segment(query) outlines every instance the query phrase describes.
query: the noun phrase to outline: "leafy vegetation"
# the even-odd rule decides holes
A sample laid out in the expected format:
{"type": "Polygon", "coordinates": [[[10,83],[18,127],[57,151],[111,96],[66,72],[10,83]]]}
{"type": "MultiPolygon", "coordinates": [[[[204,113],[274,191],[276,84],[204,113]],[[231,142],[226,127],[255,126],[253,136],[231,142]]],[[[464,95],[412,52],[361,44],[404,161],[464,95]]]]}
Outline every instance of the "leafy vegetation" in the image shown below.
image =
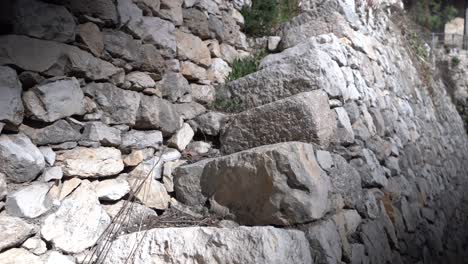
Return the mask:
{"type": "Polygon", "coordinates": [[[451,62],[452,67],[457,67],[460,63],[460,59],[457,57],[452,57],[451,62]]]}
{"type": "Polygon", "coordinates": [[[227,76],[227,81],[231,81],[236,80],[242,77],[257,71],[261,60],[267,55],[267,51],[260,51],[262,52],[257,52],[257,53],[248,57],[241,58],[235,59],[233,63],[232,64],[232,69],[231,73],[227,76]]]}
{"type": "Polygon", "coordinates": [[[453,19],[457,15],[458,11],[454,6],[450,5],[444,5],[442,0],[419,0],[417,1],[410,1],[410,12],[418,23],[423,26],[432,31],[437,31],[443,29],[444,25],[449,21],[453,19]]]}
{"type": "Polygon", "coordinates": [[[209,107],[210,109],[224,112],[237,112],[241,109],[242,105],[242,103],[237,99],[219,99],[219,98],[209,105],[209,107]]]}
{"type": "Polygon", "coordinates": [[[251,36],[260,36],[271,35],[280,24],[290,20],[293,17],[297,15],[299,10],[298,5],[298,0],[252,0],[252,7],[244,7],[241,12],[245,20],[245,33],[251,36]]]}

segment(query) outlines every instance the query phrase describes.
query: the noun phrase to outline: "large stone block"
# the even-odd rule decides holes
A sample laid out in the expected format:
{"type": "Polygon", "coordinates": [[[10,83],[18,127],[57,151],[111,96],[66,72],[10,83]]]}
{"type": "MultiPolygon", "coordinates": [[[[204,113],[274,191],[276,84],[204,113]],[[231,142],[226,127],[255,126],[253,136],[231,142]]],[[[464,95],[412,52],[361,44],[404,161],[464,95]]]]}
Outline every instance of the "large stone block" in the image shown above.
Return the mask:
{"type": "Polygon", "coordinates": [[[1,66],[0,69],[0,121],[10,123],[14,125],[18,125],[22,122],[23,118],[23,112],[24,108],[21,99],[22,87],[17,75],[16,71],[9,67],[1,66]]]}
{"type": "Polygon", "coordinates": [[[319,219],[327,212],[330,183],[328,178],[318,165],[315,159],[313,145],[299,142],[288,142],[268,146],[264,146],[215,159],[206,164],[200,181],[202,191],[205,196],[210,197],[219,204],[230,209],[240,223],[252,225],[286,225],[306,222],[319,219]]]}
{"type": "Polygon", "coordinates": [[[19,134],[17,135],[4,135],[0,136],[0,172],[4,173],[9,181],[20,183],[30,181],[36,178],[39,173],[44,169],[45,165],[44,157],[40,151],[31,141],[28,137],[23,134],[19,134]]]}
{"type": "Polygon", "coordinates": [[[258,146],[289,141],[298,141],[318,144],[322,146],[328,146],[333,139],[336,128],[336,121],[334,112],[330,110],[327,96],[325,92],[318,90],[310,92],[298,94],[294,96],[262,106],[248,110],[234,116],[225,128],[221,136],[222,151],[226,153],[231,153],[247,149],[258,146]]]}
{"type": "Polygon", "coordinates": [[[303,232],[295,230],[286,230],[270,227],[240,227],[231,229],[225,228],[201,227],[190,227],[188,228],[160,228],[122,236],[112,243],[109,253],[103,263],[123,264],[131,253],[134,244],[139,246],[134,254],[139,257],[132,259],[134,264],[152,263],[269,263],[273,264],[294,263],[312,263],[309,246],[303,232]]]}
{"type": "Polygon", "coordinates": [[[52,76],[64,76],[70,74],[77,74],[92,80],[102,80],[107,79],[114,75],[122,72],[122,70],[114,66],[110,63],[96,58],[91,54],[74,46],[64,44],[51,41],[41,40],[24,36],[14,35],[5,35],[0,37],[0,65],[12,64],[24,70],[39,72],[52,76]]]}

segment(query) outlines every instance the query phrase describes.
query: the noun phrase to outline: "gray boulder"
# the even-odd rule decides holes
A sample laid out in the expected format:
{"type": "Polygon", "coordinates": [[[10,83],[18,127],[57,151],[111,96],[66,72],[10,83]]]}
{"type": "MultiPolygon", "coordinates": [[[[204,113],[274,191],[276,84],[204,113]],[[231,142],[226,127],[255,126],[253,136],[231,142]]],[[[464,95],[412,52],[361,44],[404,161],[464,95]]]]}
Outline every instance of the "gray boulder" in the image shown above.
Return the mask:
{"type": "Polygon", "coordinates": [[[201,115],[197,117],[194,121],[195,125],[193,125],[194,129],[201,133],[205,135],[215,136],[219,135],[221,129],[226,121],[227,117],[226,114],[225,114],[218,112],[213,112],[209,112],[201,115]]]}
{"type": "Polygon", "coordinates": [[[362,158],[350,160],[350,164],[360,173],[363,187],[384,187],[387,185],[388,181],[386,177],[383,169],[380,164],[375,155],[371,150],[367,149],[362,149],[362,158]]]}
{"type": "Polygon", "coordinates": [[[160,0],[160,8],[158,12],[157,13],[159,17],[166,19],[172,22],[176,25],[178,26],[182,25],[183,21],[182,5],[184,1],[185,0],[160,0]]]}
{"type": "Polygon", "coordinates": [[[99,109],[103,112],[102,121],[107,124],[119,124],[134,125],[136,121],[140,101],[142,96],[136,92],[121,89],[109,83],[91,83],[83,88],[85,94],[91,96],[97,104],[99,109]]]}
{"type": "Polygon", "coordinates": [[[162,146],[163,140],[162,133],[159,131],[142,131],[132,130],[127,132],[122,135],[122,140],[121,149],[129,151],[129,150],[150,148],[158,149],[162,146]]]}
{"type": "Polygon", "coordinates": [[[262,61],[260,70],[237,80],[230,82],[220,89],[218,96],[222,99],[229,100],[233,100],[239,103],[239,108],[243,110],[276,101],[280,99],[304,92],[320,89],[324,90],[332,98],[341,96],[343,90],[346,90],[346,83],[339,66],[328,54],[312,46],[308,42],[291,50],[287,50],[282,53],[268,56],[262,61]]]}
{"type": "Polygon", "coordinates": [[[191,97],[191,87],[188,82],[181,73],[177,73],[169,72],[164,75],[162,79],[158,84],[161,90],[163,98],[166,98],[172,102],[180,101],[187,97],[191,97]]]}
{"type": "Polygon", "coordinates": [[[298,142],[289,142],[255,148],[212,160],[206,164],[200,181],[202,192],[205,196],[210,197],[219,204],[230,209],[240,223],[256,225],[263,225],[267,224],[284,225],[302,223],[321,218],[328,210],[328,195],[330,187],[329,179],[316,162],[314,155],[314,149],[312,145],[298,142]],[[236,188],[232,188],[235,182],[236,188]]]}
{"type": "Polygon", "coordinates": [[[226,228],[202,227],[189,227],[187,228],[167,228],[153,229],[145,232],[145,237],[141,239],[143,233],[135,233],[119,237],[116,241],[113,242],[108,255],[104,263],[109,264],[123,264],[131,253],[132,247],[127,245],[140,244],[136,253],[139,257],[134,260],[139,264],[151,262],[188,263],[200,262],[205,263],[269,263],[273,264],[292,263],[312,263],[309,246],[303,232],[294,230],[287,230],[270,227],[248,227],[226,228]],[[166,245],[170,249],[170,253],[163,247],[153,245],[166,245]]]}
{"type": "Polygon", "coordinates": [[[175,168],[173,175],[174,189],[176,194],[177,200],[187,205],[204,205],[208,198],[202,193],[200,182],[204,169],[207,163],[211,161],[211,159],[205,159],[195,163],[175,168]]]}
{"type": "Polygon", "coordinates": [[[314,143],[327,147],[334,137],[336,126],[336,120],[334,112],[329,109],[328,98],[325,92],[319,90],[310,92],[303,93],[265,105],[248,110],[232,117],[224,129],[220,139],[222,146],[222,151],[226,153],[231,153],[247,149],[258,146],[288,141],[298,141],[310,143],[314,143]]]}
{"type": "Polygon", "coordinates": [[[332,187],[332,191],[335,193],[341,194],[344,200],[345,206],[353,208],[361,201],[362,197],[361,177],[357,170],[349,164],[347,162],[344,158],[338,155],[332,155],[334,166],[328,172],[330,179],[332,187]]]}
{"type": "Polygon", "coordinates": [[[121,144],[121,131],[116,128],[108,126],[100,122],[91,122],[86,124],[83,133],[83,139],[90,141],[97,142],[104,146],[117,146],[121,144]]]}
{"type": "Polygon", "coordinates": [[[196,8],[189,8],[183,10],[183,17],[184,23],[194,35],[196,35],[202,39],[207,39],[211,37],[211,33],[209,29],[208,18],[202,11],[196,8]]]}
{"type": "Polygon", "coordinates": [[[18,0],[20,1],[15,1],[13,27],[13,33],[20,35],[26,35],[40,39],[51,40],[62,42],[74,41],[76,25],[73,16],[65,7],[57,5],[45,3],[37,0],[18,0]]]}
{"type": "Polygon", "coordinates": [[[142,129],[160,129],[164,136],[169,135],[174,133],[182,126],[180,114],[176,110],[173,104],[170,103],[170,102],[155,96],[148,96],[144,95],[141,97],[141,101],[136,120],[135,128],[142,129]]]}
{"type": "Polygon", "coordinates": [[[27,135],[31,139],[34,144],[39,145],[58,144],[66,142],[75,141],[79,141],[81,138],[81,134],[66,121],[64,120],[59,120],[54,123],[46,127],[38,129],[33,128],[26,125],[21,125],[19,129],[23,133],[27,135]]]}
{"type": "MultiPolygon", "coordinates": [[[[14,35],[5,35],[0,37],[0,65],[10,64],[15,65],[24,70],[39,72],[52,76],[65,76],[72,73],[93,80],[105,80],[117,74],[121,74],[122,70],[114,66],[110,63],[96,58],[91,54],[74,46],[64,44],[51,41],[41,40],[24,36],[14,35]]],[[[75,2],[83,2],[81,1],[72,1],[75,2]]]]}
{"type": "Polygon", "coordinates": [[[361,237],[364,243],[367,253],[368,251],[370,263],[391,263],[392,252],[386,235],[384,225],[382,221],[376,220],[363,224],[361,228],[361,237]]]}
{"type": "Polygon", "coordinates": [[[0,201],[8,194],[6,178],[5,174],[1,173],[0,174],[0,201]]]}
{"type": "Polygon", "coordinates": [[[4,66],[0,66],[0,121],[2,122],[9,123],[14,125],[18,125],[22,122],[23,118],[23,105],[21,99],[22,87],[15,70],[9,67],[4,66]]]}
{"type": "Polygon", "coordinates": [[[8,180],[13,182],[20,183],[30,181],[36,178],[41,173],[45,166],[45,161],[43,156],[39,149],[32,143],[30,139],[23,134],[19,134],[15,135],[0,135],[0,172],[5,174],[8,180]]]}
{"type": "Polygon", "coordinates": [[[35,218],[47,212],[52,206],[52,199],[48,195],[50,188],[49,184],[43,183],[37,183],[8,194],[5,206],[7,211],[10,215],[15,216],[26,218],[35,218]]]}
{"type": "Polygon", "coordinates": [[[306,236],[310,244],[311,252],[314,257],[314,263],[321,264],[335,264],[341,262],[342,254],[342,244],[340,234],[339,234],[337,225],[335,224],[333,220],[329,219],[309,227],[306,232],[306,236]]]}
{"type": "Polygon", "coordinates": [[[119,174],[124,168],[124,166],[120,150],[111,147],[89,148],[79,147],[61,152],[57,157],[57,164],[61,166],[65,176],[77,176],[85,178],[91,178],[111,176],[119,174]]]}
{"type": "Polygon", "coordinates": [[[20,218],[14,217],[9,216],[1,213],[0,218],[0,252],[5,249],[19,245],[35,233],[35,228],[33,225],[29,224],[20,218]]]}
{"type": "Polygon", "coordinates": [[[23,100],[27,110],[31,113],[32,118],[46,122],[51,122],[68,116],[84,114],[85,111],[84,106],[84,95],[79,83],[73,76],[72,78],[54,79],[46,83],[36,86],[24,93],[23,100]]]}
{"type": "Polygon", "coordinates": [[[64,0],[59,2],[64,5],[75,14],[81,15],[85,15],[93,17],[103,21],[108,24],[115,24],[118,18],[116,8],[114,2],[111,0],[83,0],[79,1],[71,0],[64,0]]]}
{"type": "Polygon", "coordinates": [[[65,252],[72,253],[78,253],[94,245],[110,223],[110,218],[100,204],[97,196],[90,183],[82,180],[81,184],[69,197],[64,200],[58,210],[45,218],[41,230],[41,236],[47,241],[51,243],[57,248],[65,252]]]}
{"type": "Polygon", "coordinates": [[[162,51],[164,55],[169,56],[174,56],[176,53],[176,47],[175,26],[170,22],[157,17],[143,17],[139,19],[131,19],[127,26],[132,34],[139,37],[145,44],[153,44],[162,51]]]}

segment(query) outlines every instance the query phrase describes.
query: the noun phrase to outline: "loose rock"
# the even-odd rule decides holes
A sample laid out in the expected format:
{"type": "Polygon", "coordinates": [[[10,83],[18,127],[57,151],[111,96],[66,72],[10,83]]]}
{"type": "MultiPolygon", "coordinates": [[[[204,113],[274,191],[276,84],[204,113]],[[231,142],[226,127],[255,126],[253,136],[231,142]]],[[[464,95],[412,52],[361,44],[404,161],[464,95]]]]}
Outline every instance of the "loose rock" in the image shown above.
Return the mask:
{"type": "Polygon", "coordinates": [[[0,66],[0,121],[10,123],[14,125],[18,125],[22,122],[23,118],[23,105],[21,99],[22,88],[15,70],[9,67],[4,66],[0,66]]]}
{"type": "Polygon", "coordinates": [[[15,216],[27,218],[35,218],[43,214],[49,210],[52,206],[52,201],[48,194],[50,187],[48,184],[42,183],[37,183],[8,194],[5,206],[7,211],[10,215],[15,216]]]}
{"type": "MultiPolygon", "coordinates": [[[[5,249],[19,245],[25,241],[29,237],[35,233],[35,229],[34,226],[29,224],[20,218],[14,217],[9,216],[1,213],[0,218],[0,252],[5,249]]],[[[4,259],[0,253],[0,259],[4,259]]]]}

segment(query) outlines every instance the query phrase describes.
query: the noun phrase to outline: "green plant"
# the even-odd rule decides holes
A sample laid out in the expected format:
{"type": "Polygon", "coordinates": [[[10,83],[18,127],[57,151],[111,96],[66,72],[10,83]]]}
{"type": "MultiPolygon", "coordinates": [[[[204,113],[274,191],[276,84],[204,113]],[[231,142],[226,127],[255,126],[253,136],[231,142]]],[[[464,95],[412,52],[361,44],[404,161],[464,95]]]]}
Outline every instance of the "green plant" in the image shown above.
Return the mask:
{"type": "Polygon", "coordinates": [[[278,27],[278,25],[287,21],[298,14],[299,9],[298,6],[298,0],[253,0],[251,7],[244,7],[241,12],[245,20],[244,32],[251,36],[258,36],[271,35],[274,30],[278,27]]]}
{"type": "Polygon", "coordinates": [[[457,57],[452,57],[451,59],[451,63],[452,67],[457,67],[460,63],[460,59],[457,57]]]}
{"type": "Polygon", "coordinates": [[[226,112],[237,112],[241,109],[242,105],[242,104],[239,99],[225,99],[217,98],[214,102],[209,105],[209,108],[214,110],[226,112]]]}
{"type": "Polygon", "coordinates": [[[411,5],[410,10],[417,23],[433,31],[439,30],[443,28],[446,23],[456,17],[458,10],[454,6],[450,5],[443,5],[442,0],[423,0],[421,1],[416,1],[411,5]]]}
{"type": "Polygon", "coordinates": [[[265,57],[267,53],[264,50],[253,55],[247,57],[235,59],[233,63],[232,64],[232,70],[228,76],[226,81],[231,81],[236,80],[242,77],[257,71],[261,60],[265,57]]]}

